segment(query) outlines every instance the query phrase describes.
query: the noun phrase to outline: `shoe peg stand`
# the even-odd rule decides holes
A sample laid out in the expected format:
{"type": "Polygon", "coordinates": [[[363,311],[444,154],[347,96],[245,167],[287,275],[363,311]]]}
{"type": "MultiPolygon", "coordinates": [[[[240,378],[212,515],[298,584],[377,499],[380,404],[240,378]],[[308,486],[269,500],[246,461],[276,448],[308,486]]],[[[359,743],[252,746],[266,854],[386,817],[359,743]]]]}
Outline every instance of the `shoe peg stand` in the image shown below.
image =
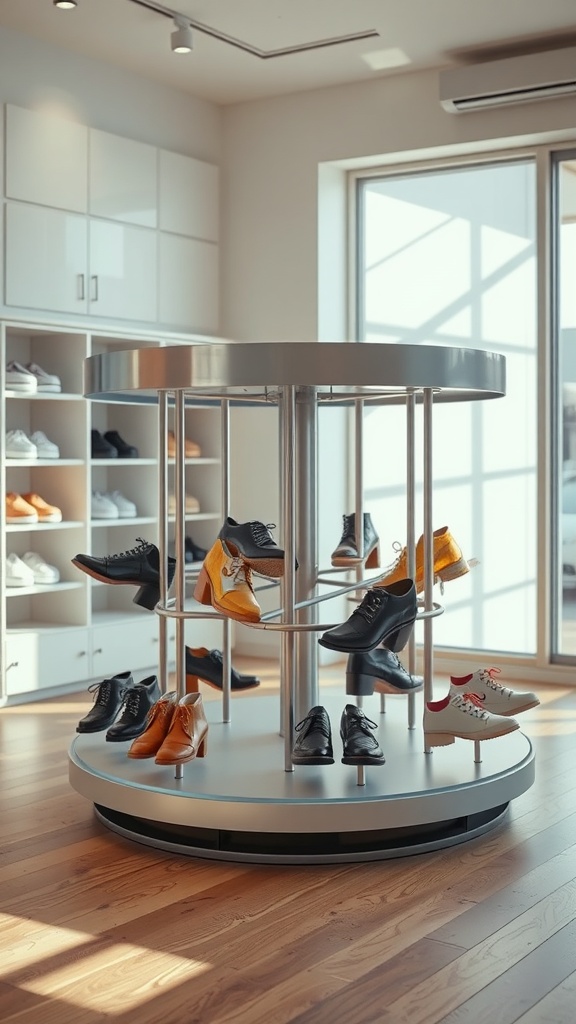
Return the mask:
{"type": "MultiPolygon", "coordinates": [[[[127,352],[113,349],[84,360],[86,398],[157,404],[160,457],[160,565],[165,565],[167,544],[167,411],[174,405],[177,567],[174,600],[166,598],[166,579],[161,568],[161,597],[156,609],[159,633],[159,674],[164,691],[167,685],[166,617],[176,618],[176,670],[178,694],[185,692],[184,621],[218,613],[184,607],[184,409],[189,406],[220,403],[222,420],[223,512],[229,514],[229,412],[244,405],[279,408],[281,537],[286,556],[280,591],[282,606],[241,627],[281,631],[280,710],[277,697],[260,695],[233,702],[233,722],[230,693],[230,621],[224,620],[224,682],[222,704],[209,702],[210,754],[189,762],[176,778],[173,768],[127,757],[121,744],[106,744],[98,734],[76,735],[69,752],[70,785],[93,803],[97,817],[111,830],[142,843],[181,854],[215,859],[290,864],[332,863],[384,859],[447,847],[485,833],[502,821],[510,801],[528,789],[534,780],[534,755],[529,739],[518,730],[486,746],[483,762],[471,760],[468,744],[458,741],[433,753],[424,753],[412,694],[408,696],[408,729],[403,704],[391,701],[378,731],[387,762],[376,772],[357,765],[355,786],[347,764],[296,767],[292,763],[293,727],[318,702],[318,634],[339,624],[318,622],[320,604],[359,591],[361,578],[342,584],[317,572],[317,420],[335,408],[356,408],[356,522],[362,523],[363,404],[405,404],[408,436],[407,487],[408,568],[414,574],[414,464],[416,404],[423,409],[425,586],[417,618],[423,621],[425,697],[431,700],[433,670],[432,619],[444,610],[433,601],[432,483],[432,405],[497,399],[505,393],[505,358],[495,353],[447,346],[300,342],[252,343],[198,340],[198,344],[147,346],[127,352]]],[[[341,706],[343,686],[322,692],[322,701],[334,721],[341,706]]],[[[415,673],[414,641],[408,648],[409,673],[415,673]]]]}

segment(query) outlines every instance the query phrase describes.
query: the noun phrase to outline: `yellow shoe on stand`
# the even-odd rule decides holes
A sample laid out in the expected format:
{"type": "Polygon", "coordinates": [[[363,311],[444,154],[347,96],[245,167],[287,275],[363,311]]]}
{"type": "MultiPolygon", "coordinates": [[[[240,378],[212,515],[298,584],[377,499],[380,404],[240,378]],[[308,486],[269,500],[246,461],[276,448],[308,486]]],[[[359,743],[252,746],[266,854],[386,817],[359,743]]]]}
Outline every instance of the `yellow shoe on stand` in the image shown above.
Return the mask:
{"type": "Polygon", "coordinates": [[[261,610],[254,596],[250,569],[241,556],[232,556],[226,545],[219,538],[209,551],[205,559],[194,590],[194,597],[200,604],[211,605],[222,614],[241,622],[260,622],[261,610]]]}
{"type": "MultiPolygon", "coordinates": [[[[469,572],[470,568],[477,564],[476,560],[467,561],[464,557],[460,548],[454,540],[448,528],[444,526],[433,532],[434,578],[434,583],[440,582],[444,583],[457,578],[469,572]]],[[[372,585],[376,587],[386,587],[402,579],[406,578],[408,574],[407,557],[407,548],[403,547],[400,552],[387,577],[372,585]]],[[[422,535],[416,545],[416,564],[414,578],[417,593],[421,593],[424,589],[424,540],[422,535]]]]}

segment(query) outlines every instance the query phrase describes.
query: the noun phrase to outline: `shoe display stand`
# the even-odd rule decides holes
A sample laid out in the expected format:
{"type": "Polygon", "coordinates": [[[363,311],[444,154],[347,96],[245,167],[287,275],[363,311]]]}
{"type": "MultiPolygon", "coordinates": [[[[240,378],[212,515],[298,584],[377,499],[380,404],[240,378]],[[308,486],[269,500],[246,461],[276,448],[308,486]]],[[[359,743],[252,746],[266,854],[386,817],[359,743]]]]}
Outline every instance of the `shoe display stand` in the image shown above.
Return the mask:
{"type": "MultiPolygon", "coordinates": [[[[185,621],[215,616],[223,621],[224,686],[221,703],[208,703],[209,741],[207,756],[173,768],[127,758],[125,744],[106,744],[102,735],[79,735],[73,742],[69,754],[70,782],[77,791],[94,803],[97,815],[109,828],[133,840],[181,853],[217,859],[301,863],[383,859],[441,848],[483,834],[503,819],[509,802],[529,788],[534,779],[534,755],[529,739],[519,731],[484,744],[463,740],[431,752],[417,723],[417,694],[393,699],[380,706],[379,742],[386,756],[385,766],[357,768],[341,764],[295,767],[291,759],[295,723],[321,702],[335,723],[342,712],[344,687],[319,691],[317,635],[337,624],[329,618],[330,599],[363,589],[360,570],[340,581],[318,569],[317,464],[318,414],[324,405],[356,409],[356,523],[362,523],[362,421],[366,404],[405,404],[407,428],[407,524],[408,574],[414,574],[415,460],[416,407],[421,403],[423,435],[424,592],[418,615],[424,626],[424,700],[443,695],[433,693],[433,619],[444,610],[433,598],[432,451],[433,406],[439,402],[465,402],[498,398],[505,394],[505,359],[497,354],[442,346],[321,343],[218,343],[103,353],[85,361],[85,394],[89,399],[154,404],[158,409],[160,593],[157,609],[161,689],[167,690],[167,623],[175,622],[176,685],[180,696],[185,694],[185,621]],[[212,610],[191,610],[185,596],[184,528],[185,518],[184,446],[186,410],[197,402],[220,405],[223,516],[229,515],[229,460],[230,408],[243,403],[278,406],[279,414],[282,547],[285,552],[285,572],[280,583],[280,606],[247,627],[281,632],[280,697],[261,696],[230,702],[230,621],[212,610]],[[172,409],[176,444],[175,600],[167,600],[164,566],[167,541],[167,425],[172,409]]],[[[414,641],[409,647],[409,671],[414,672],[414,641]]]]}

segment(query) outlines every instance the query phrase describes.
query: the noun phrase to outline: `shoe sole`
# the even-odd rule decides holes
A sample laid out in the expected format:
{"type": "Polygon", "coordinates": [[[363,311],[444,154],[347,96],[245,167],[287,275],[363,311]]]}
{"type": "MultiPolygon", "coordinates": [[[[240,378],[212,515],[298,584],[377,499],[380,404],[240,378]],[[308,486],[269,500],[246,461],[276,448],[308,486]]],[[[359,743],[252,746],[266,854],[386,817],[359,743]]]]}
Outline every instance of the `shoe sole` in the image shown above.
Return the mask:
{"type": "Polygon", "coordinates": [[[91,517],[93,519],[101,519],[116,520],[119,518],[121,518],[119,514],[114,514],[110,512],[102,512],[98,513],[92,512],[91,517]]]}
{"type": "Polygon", "coordinates": [[[23,392],[33,394],[37,394],[37,387],[23,382],[12,382],[6,381],[6,390],[23,392]]]}
{"type": "Polygon", "coordinates": [[[37,393],[61,393],[61,386],[54,384],[38,384],[37,389],[37,393]]]}
{"type": "Polygon", "coordinates": [[[379,758],[367,756],[343,756],[341,760],[343,764],[355,766],[372,765],[376,766],[385,764],[385,757],[379,758]]]}
{"type": "Polygon", "coordinates": [[[6,524],[37,524],[39,520],[37,515],[34,516],[30,515],[25,515],[21,516],[6,516],[6,524]]]}
{"type": "Polygon", "coordinates": [[[21,588],[30,586],[34,586],[35,581],[28,581],[14,580],[6,579],[6,588],[21,588]]]}
{"type": "Polygon", "coordinates": [[[292,758],[292,763],[296,765],[323,765],[334,764],[335,762],[333,757],[317,757],[299,758],[293,755],[292,758]]]}
{"type": "Polygon", "coordinates": [[[38,514],[38,523],[59,523],[63,521],[62,513],[51,513],[44,515],[38,514]]]}
{"type": "Polygon", "coordinates": [[[385,680],[375,679],[374,684],[374,692],[385,694],[398,694],[405,695],[422,691],[424,687],[424,682],[415,686],[405,688],[397,687],[393,684],[385,680]]]}
{"type": "Polygon", "coordinates": [[[112,585],[145,586],[149,584],[142,584],[142,580],[113,580],[103,575],[97,571],[74,559],[72,559],[72,564],[85,573],[98,581],[112,585]]]}
{"type": "Polygon", "coordinates": [[[445,746],[453,744],[457,738],[468,740],[474,740],[484,741],[505,736],[515,731],[520,727],[516,726],[510,729],[501,728],[496,732],[492,732],[488,735],[484,734],[466,734],[462,732],[456,733],[434,733],[424,732],[424,741],[426,746],[445,746]]]}
{"type": "Polygon", "coordinates": [[[358,556],[331,556],[331,563],[333,567],[354,567],[364,563],[366,568],[380,568],[380,554],[379,545],[375,545],[370,551],[361,558],[358,556]]]}
{"type": "Polygon", "coordinates": [[[18,450],[6,450],[6,459],[22,459],[35,460],[39,457],[37,452],[32,453],[28,450],[16,451],[18,450]]]}
{"type": "Polygon", "coordinates": [[[256,557],[249,557],[245,555],[237,545],[227,539],[224,542],[232,555],[236,557],[241,557],[246,564],[255,572],[261,575],[273,578],[279,578],[284,576],[285,568],[284,558],[271,558],[264,556],[262,558],[256,557]]]}

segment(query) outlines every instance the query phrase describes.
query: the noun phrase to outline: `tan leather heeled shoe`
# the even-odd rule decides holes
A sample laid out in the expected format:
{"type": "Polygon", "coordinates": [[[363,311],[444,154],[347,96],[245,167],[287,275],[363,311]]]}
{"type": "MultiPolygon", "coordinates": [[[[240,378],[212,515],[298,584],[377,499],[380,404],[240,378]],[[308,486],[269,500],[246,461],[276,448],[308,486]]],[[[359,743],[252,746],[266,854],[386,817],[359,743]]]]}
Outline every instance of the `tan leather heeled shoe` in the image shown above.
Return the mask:
{"type": "Polygon", "coordinates": [[[194,590],[194,598],[201,604],[210,605],[226,616],[242,622],[260,622],[261,610],[255,598],[252,586],[251,570],[241,556],[232,556],[224,542],[218,539],[209,551],[205,559],[194,590]]]}
{"type": "Polygon", "coordinates": [[[207,745],[208,723],[205,715],[202,697],[200,693],[189,693],[180,700],[176,707],[171,721],[169,730],[155,757],[155,763],[161,765],[175,765],[185,763],[198,757],[203,758],[207,752],[207,745]]]}
{"type": "MultiPolygon", "coordinates": [[[[452,536],[447,526],[443,526],[433,532],[434,572],[434,581],[443,583],[457,578],[469,572],[470,568],[477,564],[475,559],[468,562],[464,557],[460,548],[452,536]]],[[[386,587],[406,577],[407,573],[407,547],[401,548],[398,544],[399,552],[398,557],[387,576],[373,585],[377,587],[386,587]]],[[[417,593],[421,593],[424,588],[424,540],[422,535],[417,542],[416,551],[416,565],[414,578],[417,593]]]]}
{"type": "Polygon", "coordinates": [[[152,757],[156,755],[168,733],[174,713],[178,703],[177,693],[173,691],[165,694],[153,705],[148,714],[148,722],[146,728],[142,734],[134,740],[127,753],[128,757],[140,759],[152,757]]]}

